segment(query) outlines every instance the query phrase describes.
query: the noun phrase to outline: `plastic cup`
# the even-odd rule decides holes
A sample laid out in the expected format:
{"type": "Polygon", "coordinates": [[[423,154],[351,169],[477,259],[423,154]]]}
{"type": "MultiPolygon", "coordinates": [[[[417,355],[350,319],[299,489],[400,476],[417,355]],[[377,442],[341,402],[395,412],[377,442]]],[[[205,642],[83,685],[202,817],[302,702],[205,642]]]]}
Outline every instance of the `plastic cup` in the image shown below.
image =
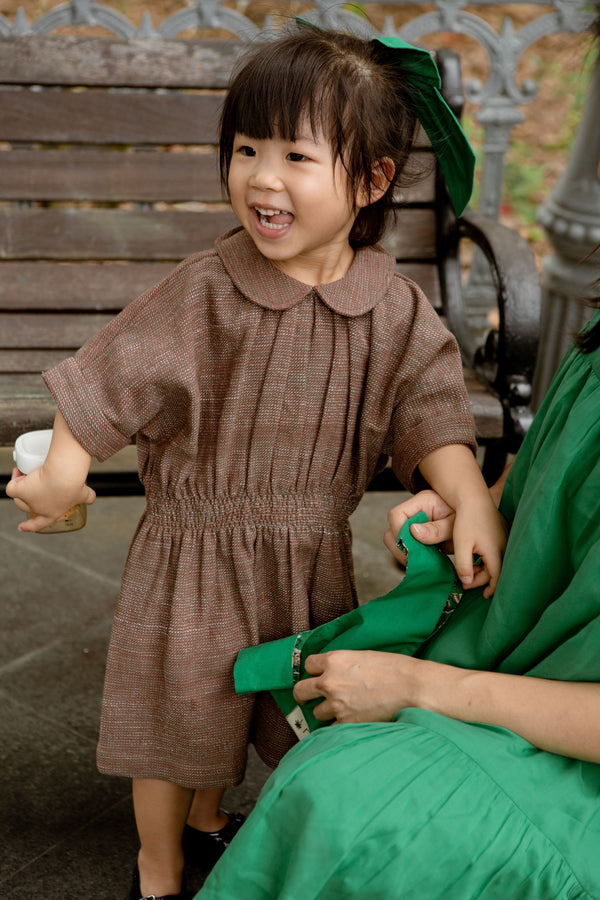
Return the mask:
{"type": "MultiPolygon", "coordinates": [[[[22,474],[27,475],[41,466],[44,462],[48,453],[52,436],[52,429],[28,432],[21,435],[16,440],[13,452],[13,457],[16,467],[22,474]]],[[[86,504],[77,504],[62,515],[54,522],[37,532],[43,534],[68,532],[82,529],[86,523],[87,513],[86,504]]],[[[35,517],[29,513],[29,518],[35,517]]]]}

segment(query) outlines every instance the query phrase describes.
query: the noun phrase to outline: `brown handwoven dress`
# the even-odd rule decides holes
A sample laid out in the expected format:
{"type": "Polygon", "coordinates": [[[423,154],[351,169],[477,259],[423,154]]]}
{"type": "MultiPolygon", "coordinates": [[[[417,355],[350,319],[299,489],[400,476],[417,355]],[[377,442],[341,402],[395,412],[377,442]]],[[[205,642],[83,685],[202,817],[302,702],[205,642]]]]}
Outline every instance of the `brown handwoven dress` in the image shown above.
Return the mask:
{"type": "Polygon", "coordinates": [[[415,283],[395,273],[394,259],[378,248],[359,250],[345,278],[313,289],[285,275],[260,255],[245,232],[238,229],[220,238],[215,249],[188,258],[159,285],[135,300],[77,354],[43,376],[77,441],[102,461],[137,437],[139,468],[148,503],[130,547],[109,649],[98,755],[99,769],[112,774],[163,779],[183,786],[208,788],[238,783],[243,776],[248,741],[253,741],[264,760],[274,766],[296,738],[267,696],[236,696],[233,684],[233,664],[240,648],[314,627],[348,611],[356,602],[348,519],[373,475],[390,455],[396,472],[407,487],[414,487],[414,471],[424,455],[448,443],[474,444],[474,431],[456,345],[415,283]]]}

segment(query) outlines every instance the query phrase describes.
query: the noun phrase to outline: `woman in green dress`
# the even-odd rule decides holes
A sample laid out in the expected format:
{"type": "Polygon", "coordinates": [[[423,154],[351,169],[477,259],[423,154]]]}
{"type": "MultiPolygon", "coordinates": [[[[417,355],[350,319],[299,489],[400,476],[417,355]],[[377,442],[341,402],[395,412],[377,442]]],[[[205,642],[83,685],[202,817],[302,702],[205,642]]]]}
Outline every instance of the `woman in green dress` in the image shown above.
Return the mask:
{"type": "MultiPolygon", "coordinates": [[[[500,509],[511,527],[503,568],[494,598],[485,599],[481,589],[468,590],[445,624],[411,656],[400,653],[340,650],[309,656],[304,665],[309,676],[297,684],[293,695],[301,704],[319,697],[314,716],[338,724],[318,729],[289,752],[266,785],[256,807],[198,896],[203,900],[343,900],[349,898],[420,900],[570,900],[600,897],[600,308],[563,362],[501,490],[500,509]]],[[[432,492],[424,492],[389,513],[393,534],[419,508],[429,513],[430,524],[411,527],[413,535],[430,544],[451,534],[451,512],[432,492]]]]}

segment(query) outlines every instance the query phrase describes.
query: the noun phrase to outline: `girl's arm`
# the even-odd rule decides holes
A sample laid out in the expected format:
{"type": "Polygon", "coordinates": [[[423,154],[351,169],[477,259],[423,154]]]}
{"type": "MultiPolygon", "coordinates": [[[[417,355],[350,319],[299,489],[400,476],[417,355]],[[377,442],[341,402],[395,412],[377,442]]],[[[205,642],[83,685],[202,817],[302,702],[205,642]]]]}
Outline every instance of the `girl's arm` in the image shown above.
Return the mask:
{"type": "Polygon", "coordinates": [[[397,711],[409,707],[423,708],[462,721],[484,723],[509,729],[539,748],[554,753],[600,763],[600,684],[556,681],[525,676],[470,670],[396,654],[374,651],[348,651],[340,650],[311,656],[306,659],[306,671],[315,677],[300,681],[294,689],[295,698],[302,703],[319,696],[325,699],[314,711],[317,718],[324,721],[334,718],[339,722],[390,721],[397,711]]]}
{"type": "Polygon", "coordinates": [[[449,445],[437,449],[423,458],[419,466],[421,473],[434,490],[455,513],[452,536],[453,538],[456,570],[464,586],[470,587],[490,582],[483,595],[489,597],[494,593],[502,564],[502,557],[506,544],[506,526],[491,496],[475,459],[469,448],[463,445],[449,445]],[[478,554],[486,567],[475,574],[473,554],[478,554]]]}
{"type": "Polygon", "coordinates": [[[95,492],[85,483],[89,470],[92,456],[77,442],[59,410],[56,415],[51,443],[47,458],[43,465],[26,476],[14,469],[12,478],[7,485],[6,492],[9,497],[13,498],[18,508],[34,517],[19,524],[19,530],[25,532],[37,532],[57,519],[68,510],[79,503],[92,504],[95,499],[95,492]]]}

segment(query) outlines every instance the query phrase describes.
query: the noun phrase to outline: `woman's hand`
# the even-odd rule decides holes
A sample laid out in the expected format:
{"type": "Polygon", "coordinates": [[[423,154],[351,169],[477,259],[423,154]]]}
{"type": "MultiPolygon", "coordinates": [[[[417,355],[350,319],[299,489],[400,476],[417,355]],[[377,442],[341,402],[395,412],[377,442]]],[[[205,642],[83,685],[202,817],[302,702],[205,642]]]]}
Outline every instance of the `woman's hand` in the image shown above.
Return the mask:
{"type": "Polygon", "coordinates": [[[389,721],[402,709],[410,707],[420,708],[461,721],[483,723],[512,730],[539,748],[554,753],[600,763],[600,684],[557,681],[534,677],[466,669],[431,661],[388,652],[338,650],[307,657],[305,670],[314,677],[300,681],[294,688],[294,695],[299,704],[323,696],[323,701],[314,710],[317,720],[344,723],[389,721]]]}
{"type": "Polygon", "coordinates": [[[322,696],[324,701],[314,708],[314,716],[321,721],[334,720],[339,723],[389,721],[403,707],[416,704],[417,671],[422,662],[407,656],[377,651],[358,651],[338,650],[309,656],[305,664],[306,672],[314,677],[298,682],[294,689],[294,697],[300,703],[304,703],[322,696]]]}
{"type": "Polygon", "coordinates": [[[384,544],[399,562],[406,566],[406,556],[396,544],[397,537],[401,528],[409,518],[421,511],[426,513],[430,521],[425,523],[411,525],[410,530],[412,535],[423,544],[439,544],[445,552],[449,553],[453,552],[452,537],[455,516],[453,509],[435,492],[431,490],[424,490],[391,509],[388,513],[389,528],[384,535],[384,544]]]}
{"type": "Polygon", "coordinates": [[[12,498],[19,509],[33,517],[19,524],[18,529],[23,532],[37,532],[54,522],[63,514],[79,503],[92,504],[96,498],[95,492],[82,481],[54,471],[45,464],[28,475],[21,474],[18,469],[14,469],[6,488],[7,495],[12,498]]]}

